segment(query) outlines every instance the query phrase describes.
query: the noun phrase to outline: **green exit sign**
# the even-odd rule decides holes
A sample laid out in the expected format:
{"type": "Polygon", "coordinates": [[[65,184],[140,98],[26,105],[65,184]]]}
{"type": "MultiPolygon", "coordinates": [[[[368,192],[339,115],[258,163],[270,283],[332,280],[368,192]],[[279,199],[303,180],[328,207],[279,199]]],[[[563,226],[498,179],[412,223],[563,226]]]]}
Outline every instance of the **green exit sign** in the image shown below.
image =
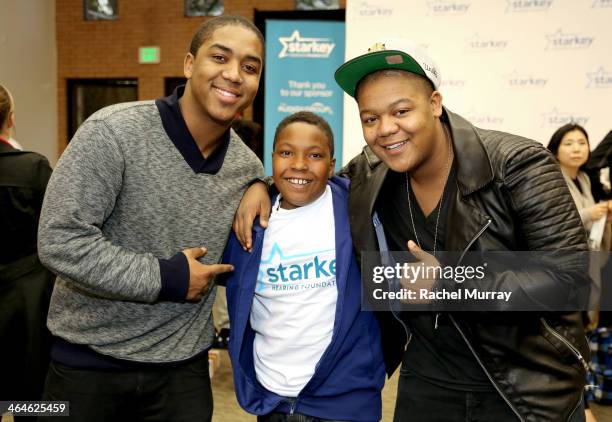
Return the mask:
{"type": "Polygon", "coordinates": [[[145,47],[139,47],[139,64],[156,64],[160,63],[160,48],[157,46],[149,46],[145,47]]]}

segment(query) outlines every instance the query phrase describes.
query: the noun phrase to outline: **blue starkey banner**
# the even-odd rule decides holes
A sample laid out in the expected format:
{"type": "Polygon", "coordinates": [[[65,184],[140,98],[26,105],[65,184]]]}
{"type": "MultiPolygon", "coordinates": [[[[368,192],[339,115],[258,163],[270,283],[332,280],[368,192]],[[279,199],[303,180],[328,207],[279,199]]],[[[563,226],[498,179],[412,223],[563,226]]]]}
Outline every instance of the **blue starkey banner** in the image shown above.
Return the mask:
{"type": "Polygon", "coordinates": [[[340,168],[342,160],[343,91],[336,85],[333,77],[335,70],[344,62],[345,38],[345,22],[323,21],[313,21],[266,20],[265,96],[264,131],[264,162],[266,174],[271,174],[272,170],[271,156],[274,133],[277,125],[285,117],[298,111],[311,111],[326,119],[334,132],[335,144],[336,169],[340,168]]]}

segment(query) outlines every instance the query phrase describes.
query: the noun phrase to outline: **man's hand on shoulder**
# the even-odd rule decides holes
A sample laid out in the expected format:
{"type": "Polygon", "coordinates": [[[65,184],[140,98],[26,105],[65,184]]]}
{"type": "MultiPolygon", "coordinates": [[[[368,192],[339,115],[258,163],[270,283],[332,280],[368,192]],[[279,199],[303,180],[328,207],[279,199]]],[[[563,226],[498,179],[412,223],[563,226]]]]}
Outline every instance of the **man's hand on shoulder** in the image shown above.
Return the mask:
{"type": "Polygon", "coordinates": [[[212,285],[212,281],[214,277],[220,274],[233,271],[233,266],[226,264],[214,264],[208,265],[200,263],[197,259],[202,257],[206,254],[207,249],[203,247],[196,247],[183,250],[182,253],[186,256],[189,268],[189,285],[186,300],[194,302],[201,300],[205,293],[209,290],[212,285]]]}

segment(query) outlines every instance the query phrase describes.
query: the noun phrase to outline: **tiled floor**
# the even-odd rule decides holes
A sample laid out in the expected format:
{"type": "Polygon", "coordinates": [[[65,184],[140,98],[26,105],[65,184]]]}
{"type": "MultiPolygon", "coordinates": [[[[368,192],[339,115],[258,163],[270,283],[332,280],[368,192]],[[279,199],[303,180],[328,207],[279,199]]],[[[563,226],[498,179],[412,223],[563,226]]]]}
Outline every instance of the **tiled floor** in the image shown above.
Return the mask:
{"type": "MultiPolygon", "coordinates": [[[[220,364],[215,373],[212,381],[214,401],[214,409],[213,422],[255,422],[257,418],[248,414],[241,410],[236,400],[233,389],[233,384],[229,359],[226,352],[222,351],[220,355],[220,364]]],[[[391,422],[396,395],[397,381],[397,371],[392,379],[388,380],[383,391],[383,422],[391,422]]],[[[612,406],[598,406],[593,404],[592,408],[597,418],[598,422],[612,422],[612,406]]],[[[13,422],[12,417],[3,417],[1,422],[13,422]]],[[[413,422],[420,422],[416,420],[413,422]]]]}

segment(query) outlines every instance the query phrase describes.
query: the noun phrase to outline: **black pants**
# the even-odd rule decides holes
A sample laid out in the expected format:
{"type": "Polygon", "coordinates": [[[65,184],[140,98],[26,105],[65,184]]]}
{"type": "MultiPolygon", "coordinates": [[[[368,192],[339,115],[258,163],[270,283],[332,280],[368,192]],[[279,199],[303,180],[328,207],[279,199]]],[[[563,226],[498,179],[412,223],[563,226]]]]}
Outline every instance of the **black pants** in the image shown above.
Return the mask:
{"type": "Polygon", "coordinates": [[[213,401],[208,368],[208,356],[204,356],[182,366],[170,368],[150,369],[139,371],[113,372],[71,368],[56,362],[51,362],[45,386],[44,400],[69,400],[70,417],[55,418],[41,417],[39,421],[57,420],[62,422],[75,421],[91,422],[122,421],[130,422],[145,421],[174,422],[203,422],[212,420],[213,401]]]}
{"type": "Polygon", "coordinates": [[[447,389],[427,382],[413,375],[400,373],[395,411],[394,422],[416,421],[425,422],[517,422],[518,418],[497,392],[469,392],[447,389]]]}
{"type": "MultiPolygon", "coordinates": [[[[394,422],[406,422],[410,421],[429,422],[517,422],[518,418],[497,392],[468,392],[448,389],[429,383],[409,374],[400,373],[395,411],[394,422]]],[[[582,403],[570,419],[571,422],[583,422],[585,418],[584,404],[582,403]]]]}
{"type": "MultiPolygon", "coordinates": [[[[41,399],[46,375],[50,359],[51,335],[46,327],[46,318],[55,276],[42,266],[35,255],[0,266],[0,400],[13,401],[33,401],[41,399]]],[[[15,421],[33,421],[35,417],[17,416],[15,421]]]]}
{"type": "Polygon", "coordinates": [[[271,413],[266,415],[257,417],[257,422],[345,422],[347,421],[342,421],[323,419],[318,418],[296,413],[292,414],[280,413],[271,413]]]}

